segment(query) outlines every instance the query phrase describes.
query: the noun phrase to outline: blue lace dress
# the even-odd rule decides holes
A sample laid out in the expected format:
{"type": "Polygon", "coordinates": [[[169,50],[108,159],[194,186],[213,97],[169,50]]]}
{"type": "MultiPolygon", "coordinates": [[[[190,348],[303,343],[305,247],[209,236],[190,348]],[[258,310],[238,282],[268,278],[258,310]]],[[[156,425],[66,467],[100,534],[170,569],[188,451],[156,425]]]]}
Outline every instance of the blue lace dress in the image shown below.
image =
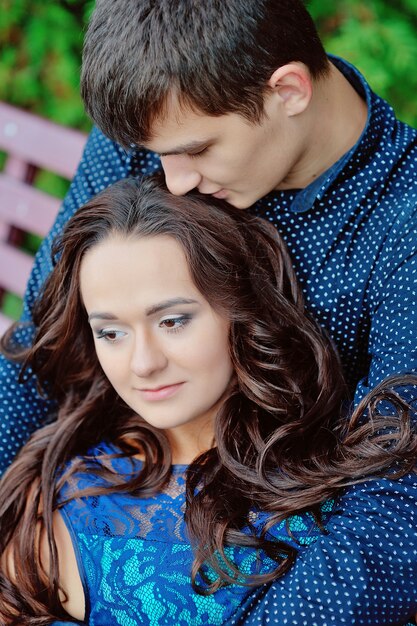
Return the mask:
{"type": "MultiPolygon", "coordinates": [[[[61,513],[72,538],[86,600],[85,624],[97,626],[122,625],[177,626],[224,625],[230,620],[235,620],[246,603],[256,595],[265,591],[262,587],[250,588],[237,584],[229,584],[208,597],[197,593],[191,588],[190,575],[193,556],[183,516],[185,501],[185,466],[173,466],[172,478],[163,492],[152,497],[140,498],[125,494],[113,494],[77,498],[63,504],[61,513]]],[[[310,544],[321,532],[310,514],[294,517],[273,527],[268,534],[297,547],[310,544]]],[[[264,554],[260,560],[252,548],[226,548],[227,554],[243,573],[256,573],[269,571],[277,565],[264,554]]],[[[61,502],[77,490],[103,485],[103,479],[96,475],[92,461],[91,470],[74,475],[60,493],[61,502]]],[[[119,474],[130,478],[132,472],[140,472],[142,463],[136,459],[112,458],[111,464],[119,474]]],[[[118,449],[107,444],[102,444],[91,453],[97,458],[103,455],[119,453],[118,449]]],[[[267,520],[266,514],[254,512],[250,521],[259,532],[267,520]]],[[[323,520],[325,524],[331,515],[333,502],[323,506],[323,520]]],[[[209,579],[215,574],[208,569],[205,573],[209,579]]]]}

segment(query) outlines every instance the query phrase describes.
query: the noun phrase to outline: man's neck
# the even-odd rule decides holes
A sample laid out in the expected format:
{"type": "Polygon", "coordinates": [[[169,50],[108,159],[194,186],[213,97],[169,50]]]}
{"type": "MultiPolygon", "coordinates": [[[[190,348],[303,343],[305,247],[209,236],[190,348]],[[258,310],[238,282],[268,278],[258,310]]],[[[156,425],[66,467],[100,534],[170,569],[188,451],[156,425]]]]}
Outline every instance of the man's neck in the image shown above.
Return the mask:
{"type": "Polygon", "coordinates": [[[295,189],[305,188],[326,171],[356,144],[364,129],[367,119],[367,106],[365,101],[337,68],[332,63],[328,76],[314,83],[312,99],[304,121],[307,129],[305,145],[298,161],[287,178],[282,182],[281,189],[295,189]]]}

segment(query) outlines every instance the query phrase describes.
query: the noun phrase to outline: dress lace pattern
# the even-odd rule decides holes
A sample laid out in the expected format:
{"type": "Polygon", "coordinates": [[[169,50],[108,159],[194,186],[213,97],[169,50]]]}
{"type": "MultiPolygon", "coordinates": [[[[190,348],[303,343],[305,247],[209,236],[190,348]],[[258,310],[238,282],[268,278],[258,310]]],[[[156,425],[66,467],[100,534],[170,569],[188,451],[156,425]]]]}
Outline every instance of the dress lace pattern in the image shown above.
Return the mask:
{"type": "MultiPolygon", "coordinates": [[[[223,625],[237,615],[249,597],[265,591],[265,585],[256,589],[237,584],[230,584],[207,596],[196,593],[191,586],[190,574],[193,556],[183,515],[185,504],[185,466],[174,466],[170,482],[162,493],[144,498],[122,493],[75,498],[63,504],[61,512],[71,535],[86,596],[86,612],[85,623],[91,626],[135,626],[142,624],[149,626],[178,626],[223,625]]],[[[275,537],[299,549],[313,542],[322,533],[309,513],[295,516],[272,527],[269,532],[275,537]]],[[[245,574],[264,573],[275,568],[276,563],[263,554],[261,560],[252,548],[228,547],[224,552],[245,574]]],[[[75,474],[61,491],[60,498],[62,502],[75,491],[103,485],[103,479],[96,475],[92,464],[91,471],[75,474]]],[[[118,473],[127,477],[134,471],[140,471],[142,465],[140,461],[124,458],[113,458],[110,463],[118,473]]],[[[118,449],[107,444],[102,444],[91,453],[97,459],[103,455],[118,453],[118,449]]],[[[251,522],[258,530],[269,518],[263,513],[253,513],[251,522]]],[[[322,506],[324,525],[329,520],[334,507],[333,501],[322,506]]],[[[207,569],[208,579],[215,574],[207,569]]]]}

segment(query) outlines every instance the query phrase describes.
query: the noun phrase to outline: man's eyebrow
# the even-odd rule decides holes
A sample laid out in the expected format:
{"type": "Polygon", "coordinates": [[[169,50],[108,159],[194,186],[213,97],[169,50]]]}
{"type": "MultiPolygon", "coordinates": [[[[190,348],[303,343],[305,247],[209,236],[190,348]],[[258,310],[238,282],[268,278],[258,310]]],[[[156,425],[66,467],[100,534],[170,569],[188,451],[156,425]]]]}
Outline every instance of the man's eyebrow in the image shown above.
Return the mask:
{"type": "MultiPolygon", "coordinates": [[[[199,304],[197,300],[178,297],[163,301],[152,306],[146,309],[145,312],[146,316],[150,316],[154,314],[162,311],[171,307],[179,305],[186,305],[199,304]]],[[[93,312],[89,315],[88,320],[89,322],[93,319],[105,320],[110,321],[114,321],[118,319],[116,315],[110,312],[93,312]]]]}
{"type": "Polygon", "coordinates": [[[196,152],[205,148],[210,144],[210,140],[206,140],[202,141],[193,141],[186,144],[181,145],[169,151],[165,152],[157,152],[161,158],[162,157],[173,155],[177,155],[189,153],[196,152]]]}

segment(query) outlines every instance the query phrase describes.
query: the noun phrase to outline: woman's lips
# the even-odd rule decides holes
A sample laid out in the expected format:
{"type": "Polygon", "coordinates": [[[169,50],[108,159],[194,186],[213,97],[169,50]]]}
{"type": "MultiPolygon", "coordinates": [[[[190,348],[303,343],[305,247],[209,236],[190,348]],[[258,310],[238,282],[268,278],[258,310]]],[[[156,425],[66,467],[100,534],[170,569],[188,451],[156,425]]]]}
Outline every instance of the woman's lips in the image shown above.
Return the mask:
{"type": "Polygon", "coordinates": [[[181,387],[185,383],[181,382],[174,384],[170,385],[162,386],[156,388],[136,389],[146,401],[157,401],[166,399],[172,397],[181,387]]]}

